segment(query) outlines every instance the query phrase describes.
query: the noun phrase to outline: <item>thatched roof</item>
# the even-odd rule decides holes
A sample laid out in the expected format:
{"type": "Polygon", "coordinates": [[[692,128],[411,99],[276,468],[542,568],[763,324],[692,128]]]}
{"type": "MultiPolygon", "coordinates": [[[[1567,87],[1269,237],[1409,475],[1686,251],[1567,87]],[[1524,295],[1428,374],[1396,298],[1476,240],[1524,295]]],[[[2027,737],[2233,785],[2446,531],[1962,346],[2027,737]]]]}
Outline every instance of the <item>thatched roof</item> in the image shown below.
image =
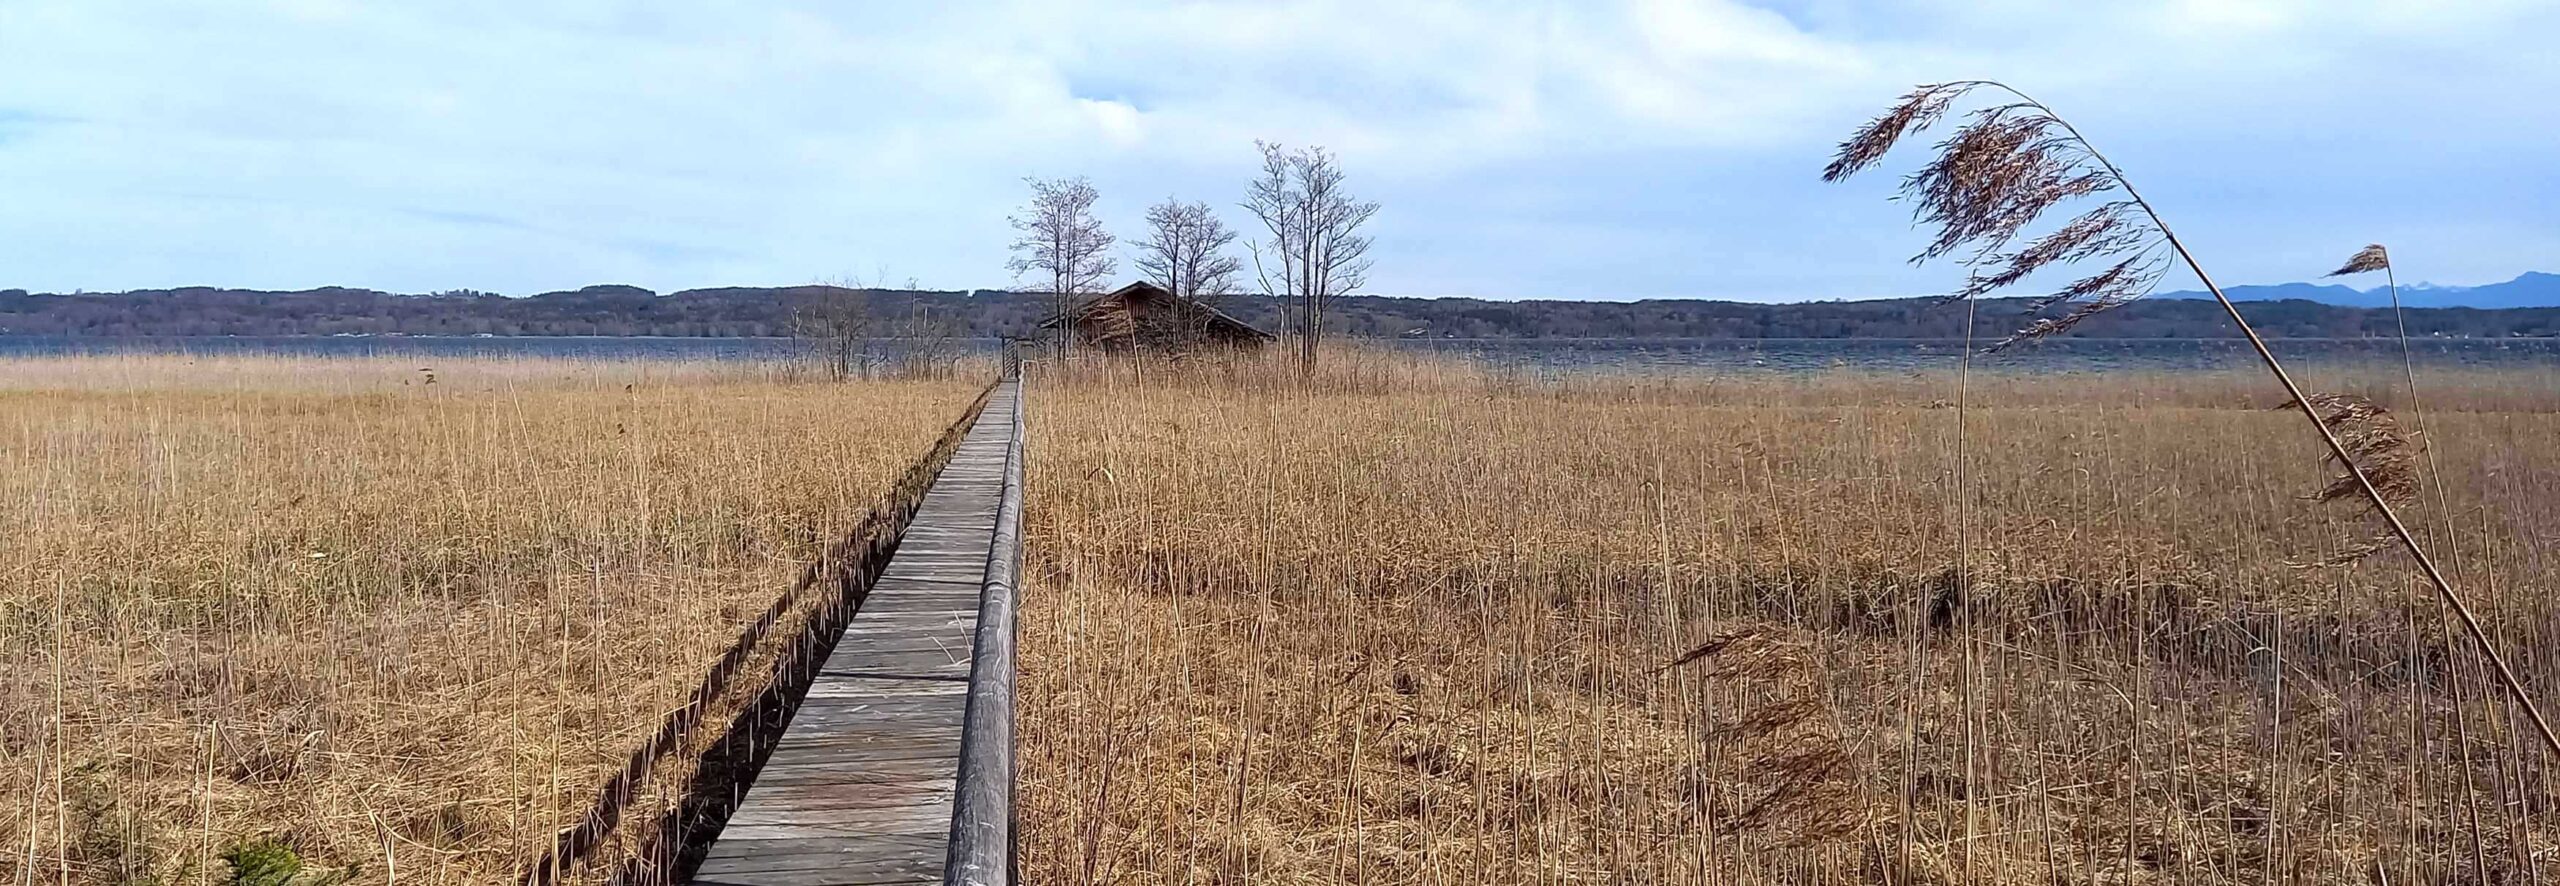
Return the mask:
{"type": "Polygon", "coordinates": [[[1205,318],[1208,332],[1221,337],[1269,341],[1276,336],[1196,299],[1183,298],[1151,282],[1140,281],[1092,298],[1072,308],[1063,316],[1053,315],[1034,327],[1041,331],[1056,330],[1064,319],[1082,325],[1102,314],[1141,300],[1177,305],[1184,309],[1201,312],[1205,318]]]}

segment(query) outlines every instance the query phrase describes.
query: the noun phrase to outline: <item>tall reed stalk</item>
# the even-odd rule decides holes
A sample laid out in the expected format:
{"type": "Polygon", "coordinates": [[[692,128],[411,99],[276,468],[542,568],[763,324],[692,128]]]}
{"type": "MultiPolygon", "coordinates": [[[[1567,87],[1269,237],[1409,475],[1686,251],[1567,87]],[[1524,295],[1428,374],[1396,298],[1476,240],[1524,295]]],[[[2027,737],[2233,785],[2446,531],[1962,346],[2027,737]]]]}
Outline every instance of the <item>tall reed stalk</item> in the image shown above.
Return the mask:
{"type": "Polygon", "coordinates": [[[1970,251],[1965,263],[1976,270],[1952,297],[1968,302],[2024,280],[2046,266],[2106,258],[2117,262],[2036,301],[2038,310],[2070,306],[2068,313],[2036,319],[2004,344],[2049,336],[2151,292],[2168,268],[2161,258],[2164,247],[2210,291],[2362,496],[2458,617],[2474,647],[2495,670],[2510,700],[2526,714],[2550,753],[2560,758],[2560,740],[2458,590],[2400,518],[2392,502],[2332,426],[2340,416],[2323,412],[2321,399],[2305,392],[2259,334],[2132,182],[2070,123],[2043,103],[1997,80],[1966,80],[1920,86],[1842,143],[1823,177],[1836,182],[1876,164],[1904,135],[1922,131],[1944,118],[1956,101],[1981,88],[2003,93],[2014,99],[1974,111],[1956,133],[1938,145],[1937,159],[1902,182],[1901,194],[1914,202],[1916,219],[1938,226],[1937,237],[1914,262],[1970,251]],[[2009,246],[2048,210],[2067,201],[2113,191],[2123,194],[2012,250],[2009,246]]]}
{"type": "MultiPolygon", "coordinates": [[[[2411,434],[2427,441],[2425,399],[2420,390],[2405,317],[2405,306],[2396,282],[2396,274],[2387,247],[2378,243],[2365,246],[2324,277],[2337,277],[2383,271],[2394,316],[2396,337],[2402,360],[2402,374],[2412,421],[2411,434]]],[[[2446,676],[2454,688],[2454,711],[2458,761],[2463,772],[2461,804],[2469,837],[2468,844],[2474,870],[2487,871],[2486,849],[2482,837],[2475,783],[2467,774],[2473,770],[2469,705],[2465,704],[2463,673],[2457,666],[2446,676]]],[[[2458,574],[2462,570],[2461,553],[2445,482],[2432,445],[2418,447],[2424,463],[2424,474],[2440,523],[2440,539],[2449,546],[2451,568],[2458,574]]],[[[2417,770],[2413,766],[2410,773],[2412,803],[2410,845],[2417,846],[2418,804],[2423,802],[2423,793],[2417,784],[2417,770]]],[[[2412,606],[2410,632],[2413,660],[2416,653],[2415,610],[2412,606]]],[[[2412,727],[2423,741],[2423,720],[2413,719],[2412,727]]],[[[2415,882],[2415,870],[2404,871],[2404,879],[2415,882]]]]}

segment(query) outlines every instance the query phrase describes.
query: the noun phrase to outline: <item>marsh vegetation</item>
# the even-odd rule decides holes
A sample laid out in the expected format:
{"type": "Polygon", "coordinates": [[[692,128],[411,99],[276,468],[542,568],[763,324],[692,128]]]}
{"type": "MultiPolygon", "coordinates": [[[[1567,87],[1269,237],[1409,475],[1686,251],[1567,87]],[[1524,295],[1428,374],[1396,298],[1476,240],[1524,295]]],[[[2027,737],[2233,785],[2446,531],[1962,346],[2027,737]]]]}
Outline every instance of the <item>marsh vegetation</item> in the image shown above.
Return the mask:
{"type": "MultiPolygon", "coordinates": [[[[2431,594],[2358,509],[2313,499],[2338,478],[2267,381],[2244,373],[1973,375],[1961,410],[1945,373],[1544,377],[1410,354],[1338,349],[1308,378],[1294,352],[1226,361],[1069,361],[1032,370],[1021,696],[1022,858],[1032,883],[1288,882],[2011,883],[2511,882],[2553,876],[2549,764],[2431,594]]],[[[130,357],[15,360],[0,366],[7,555],[0,828],[9,882],[223,882],[245,865],[362,882],[516,880],[755,613],[929,446],[979,390],[973,381],[812,382],[755,365],[130,357]]],[[[2537,697],[2560,689],[2548,585],[2560,543],[2560,382],[2548,368],[2429,370],[2420,496],[2411,515],[2537,697]]],[[[2305,382],[2403,411],[2402,368],[2327,366],[2305,382]]],[[[678,771],[634,802],[672,803],[678,771]]]]}
{"type": "MultiPolygon", "coordinates": [[[[2389,551],[2321,567],[2371,540],[2374,525],[2355,508],[2309,500],[2337,478],[2272,383],[2250,374],[1974,376],[1967,410],[1954,409],[1952,376],[1844,373],[1735,380],[1636,378],[1530,381],[1497,371],[1382,354],[1339,354],[1312,380],[1272,366],[1055,371],[1032,380],[1023,696],[1025,856],[1034,882],[2237,883],[2521,882],[2553,876],[2549,761],[2408,561],[2389,551]]],[[[2560,398],[2549,370],[2443,372],[2427,379],[2425,439],[2445,493],[2412,515],[2537,696],[2560,690],[2549,582],[2560,545],[2560,398]]],[[[2399,366],[2306,380],[2401,407],[2399,366]]]]}
{"type": "MultiPolygon", "coordinates": [[[[512,883],[595,801],[598,787],[693,689],[725,647],[957,419],[982,386],[977,380],[811,383],[773,366],[693,363],[136,356],[0,360],[0,612],[0,883],[223,883],[249,865],[306,870],[304,882],[512,883]]],[[[687,773],[666,766],[632,803],[645,810],[671,803],[687,773]]]]}

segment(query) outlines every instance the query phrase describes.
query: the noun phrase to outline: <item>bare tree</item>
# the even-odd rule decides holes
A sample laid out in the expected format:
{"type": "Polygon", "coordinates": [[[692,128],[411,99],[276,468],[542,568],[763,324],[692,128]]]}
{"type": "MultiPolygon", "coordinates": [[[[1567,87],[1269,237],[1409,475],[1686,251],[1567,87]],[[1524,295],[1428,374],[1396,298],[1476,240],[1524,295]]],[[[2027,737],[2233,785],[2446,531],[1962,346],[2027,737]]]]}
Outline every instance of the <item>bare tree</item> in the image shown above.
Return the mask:
{"type": "Polygon", "coordinates": [[[875,325],[868,294],[855,280],[815,286],[794,305],[790,320],[791,333],[817,356],[831,378],[841,381],[858,375],[865,366],[875,325]]]}
{"type": "Polygon", "coordinates": [[[1205,202],[1185,203],[1170,198],[1147,209],[1146,220],[1150,227],[1149,238],[1139,244],[1138,268],[1166,290],[1185,298],[1206,301],[1234,292],[1243,262],[1224,252],[1237,237],[1205,202]]]}
{"type": "Polygon", "coordinates": [[[900,346],[898,364],[901,374],[935,378],[949,377],[958,356],[958,324],[949,311],[937,312],[928,305],[917,302],[903,319],[892,325],[900,346]]]}
{"type": "Polygon", "coordinates": [[[1378,203],[1358,201],[1343,188],[1344,175],[1334,155],[1319,146],[1290,150],[1279,144],[1257,141],[1264,160],[1262,175],[1250,183],[1246,206],[1268,230],[1268,240],[1248,243],[1263,292],[1280,299],[1297,317],[1302,372],[1313,374],[1322,333],[1324,310],[1333,298],[1362,287],[1371,264],[1367,254],[1371,240],[1358,231],[1380,208],[1378,203]]]}
{"type": "Polygon", "coordinates": [[[1085,177],[1069,179],[1024,179],[1033,191],[1032,200],[1010,222],[1020,234],[1011,247],[1015,255],[1007,266],[1017,277],[1034,271],[1048,273],[1059,337],[1052,342],[1062,341],[1072,330],[1066,318],[1070,299],[1077,294],[1096,291],[1117,266],[1107,253],[1115,241],[1092,213],[1099,194],[1085,177]]]}

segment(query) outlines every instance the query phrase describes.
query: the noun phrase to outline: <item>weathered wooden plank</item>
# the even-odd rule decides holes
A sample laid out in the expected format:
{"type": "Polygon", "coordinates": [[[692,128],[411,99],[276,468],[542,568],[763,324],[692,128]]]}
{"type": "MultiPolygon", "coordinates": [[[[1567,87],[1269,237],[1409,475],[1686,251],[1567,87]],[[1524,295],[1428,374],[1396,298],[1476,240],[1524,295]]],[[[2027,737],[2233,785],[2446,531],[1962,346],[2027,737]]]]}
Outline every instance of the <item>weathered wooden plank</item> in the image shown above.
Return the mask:
{"type": "Polygon", "coordinates": [[[947,779],[957,771],[948,756],[938,757],[913,750],[883,749],[874,751],[850,752],[824,758],[806,757],[786,758],[778,764],[767,767],[775,779],[804,784],[877,784],[947,779]]]}
{"type": "MultiPolygon", "coordinates": [[[[848,626],[848,634],[857,631],[866,633],[915,627],[952,627],[966,632],[973,631],[976,615],[973,610],[946,612],[912,611],[866,611],[859,627],[848,626]]],[[[920,584],[914,588],[880,595],[880,599],[892,599],[919,594],[937,594],[950,592],[943,582],[928,585],[920,584]]]]}
{"type": "MultiPolygon", "coordinates": [[[[944,612],[938,617],[928,613],[922,618],[914,618],[866,627],[859,633],[847,631],[837,650],[858,649],[865,651],[882,650],[882,644],[929,644],[935,641],[968,640],[974,632],[973,620],[944,612]]],[[[908,614],[913,610],[892,610],[873,614],[882,616],[908,614]]]]}
{"type": "Polygon", "coordinates": [[[957,727],[938,727],[934,729],[919,729],[901,732],[893,738],[884,736],[877,740],[849,741],[822,738],[818,740],[800,744],[789,750],[777,748],[771,765],[782,766],[870,756],[884,758],[904,756],[919,759],[933,759],[928,755],[918,754],[917,749],[958,741],[957,727]]]}
{"type": "Polygon", "coordinates": [[[741,817],[732,817],[731,824],[772,824],[803,823],[821,815],[840,820],[847,810],[869,810],[904,804],[923,803],[948,804],[955,784],[947,779],[930,781],[877,783],[856,785],[806,786],[786,802],[765,804],[741,817]]]}
{"type": "MultiPolygon", "coordinates": [[[[918,745],[905,747],[881,747],[821,755],[809,754],[778,758],[767,766],[777,783],[818,784],[884,784],[947,780],[957,772],[947,753],[936,757],[936,748],[918,745]],[[859,780],[837,777],[830,768],[864,766],[864,772],[875,777],[859,780]]],[[[938,744],[950,744],[951,739],[938,744]]]]}
{"type": "Polygon", "coordinates": [[[884,623],[866,626],[859,633],[848,630],[838,645],[839,652],[849,648],[868,649],[877,644],[920,642],[970,638],[974,632],[974,618],[964,613],[909,610],[900,609],[872,613],[884,618],[884,623]],[[918,616],[895,621],[885,621],[889,617],[902,615],[918,616]]]}
{"type": "Polygon", "coordinates": [[[850,634],[839,643],[837,655],[874,655],[907,652],[938,651],[953,653],[955,658],[967,658],[970,632],[939,625],[926,625],[857,634],[850,634]]]}
{"type": "Polygon", "coordinates": [[[799,820],[749,823],[733,821],[728,824],[743,839],[823,839],[831,837],[892,836],[930,836],[937,830],[948,831],[951,803],[946,799],[922,799],[895,806],[866,808],[854,813],[843,810],[812,810],[786,817],[799,820]]]}
{"type": "Polygon", "coordinates": [[[831,698],[805,706],[794,716],[809,716],[811,726],[819,726],[842,720],[850,722],[879,721],[895,724],[901,724],[943,713],[955,713],[965,710],[965,705],[957,700],[941,697],[906,697],[878,700],[831,698]]]}
{"type": "Polygon", "coordinates": [[[866,599],[861,611],[874,611],[893,612],[928,612],[973,613],[977,608],[974,595],[935,592],[897,595],[866,599]]]}
{"type": "Polygon", "coordinates": [[[918,571],[892,576],[885,572],[872,588],[871,594],[945,591],[960,590],[974,590],[981,586],[981,581],[918,571]]]}
{"type": "Polygon", "coordinates": [[[931,886],[942,882],[938,875],[912,876],[901,873],[888,873],[828,871],[790,871],[786,872],[750,872],[724,873],[694,880],[701,886],[931,886]]]}
{"type": "MultiPolygon", "coordinates": [[[[793,856],[813,856],[843,862],[844,856],[882,849],[939,848],[940,840],[912,835],[873,835],[864,836],[819,838],[790,841],[788,845],[776,845],[776,841],[745,839],[725,841],[711,849],[707,857],[714,860],[738,859],[759,857],[782,858],[793,856]]],[[[769,869],[790,869],[787,865],[769,869]]]]}
{"type": "Polygon", "coordinates": [[[806,742],[793,742],[791,747],[776,747],[769,759],[794,760],[802,747],[843,757],[852,757],[866,752],[929,743],[956,742],[963,722],[958,714],[928,717],[912,712],[891,712],[871,713],[848,711],[833,714],[824,720],[812,720],[807,728],[810,736],[806,742]]]}
{"type": "Polygon", "coordinates": [[[912,637],[956,636],[970,636],[974,629],[974,614],[917,612],[906,610],[889,610],[871,613],[876,620],[866,624],[858,630],[848,629],[845,635],[853,639],[912,637]]]}
{"type": "Polygon", "coordinates": [[[916,707],[879,708],[845,707],[823,710],[804,710],[795,716],[795,722],[805,714],[812,738],[863,736],[871,736],[885,739],[930,734],[939,729],[956,728],[962,724],[964,706],[952,705],[947,709],[916,707]]]}
{"type": "MultiPolygon", "coordinates": [[[[982,564],[970,562],[968,558],[956,555],[934,554],[921,554],[907,568],[888,576],[894,582],[913,580],[938,580],[945,583],[960,581],[975,583],[983,581],[982,564]]],[[[906,589],[893,587],[888,592],[896,593],[906,589]]]]}
{"type": "Polygon", "coordinates": [[[837,804],[831,808],[822,804],[802,803],[789,808],[768,808],[732,817],[728,825],[740,839],[810,837],[930,833],[914,827],[918,825],[949,827],[950,803],[947,784],[942,792],[922,791],[900,794],[876,794],[863,798],[873,801],[863,805],[837,804]]]}
{"type": "MultiPolygon", "coordinates": [[[[909,882],[918,877],[931,877],[938,862],[927,857],[941,848],[939,841],[908,835],[885,835],[865,838],[801,838],[789,846],[757,846],[761,855],[715,857],[718,873],[734,877],[768,876],[785,872],[810,872],[810,876],[835,876],[838,883],[909,882]],[[828,849],[802,849],[808,844],[823,842],[836,844],[828,849]]],[[[763,844],[769,841],[741,841],[754,844],[763,844]]]]}
{"type": "Polygon", "coordinates": [[[721,872],[695,881],[703,886],[931,886],[942,882],[937,875],[920,875],[893,869],[868,869],[860,871],[822,870],[721,872]]]}
{"type": "Polygon", "coordinates": [[[884,781],[849,783],[821,783],[801,782],[779,783],[758,788],[772,793],[768,799],[776,808],[787,809],[835,803],[841,798],[875,796],[886,802],[949,791],[954,783],[948,778],[905,781],[884,781]]]}
{"type": "Polygon", "coordinates": [[[966,665],[971,658],[969,644],[963,640],[928,637],[904,637],[871,640],[861,644],[853,653],[830,661],[857,662],[879,665],[901,662],[919,661],[930,667],[945,665],[966,665]]]}
{"type": "Polygon", "coordinates": [[[956,668],[959,675],[965,676],[971,658],[969,649],[964,645],[955,649],[864,650],[858,655],[835,655],[822,667],[822,672],[854,672],[856,664],[864,670],[878,669],[891,672],[906,670],[934,673],[947,668],[956,668]]]}
{"type": "Polygon", "coordinates": [[[968,642],[971,630],[954,630],[944,625],[915,625],[901,630],[881,630],[848,635],[836,645],[837,653],[858,653],[862,656],[881,656],[885,653],[926,653],[929,649],[937,653],[957,653],[956,658],[968,658],[968,642]]]}
{"type": "Polygon", "coordinates": [[[948,711],[916,710],[874,711],[847,709],[815,711],[803,710],[794,716],[795,723],[805,716],[811,729],[846,732],[859,727],[870,734],[883,735],[930,731],[926,727],[956,728],[964,724],[965,707],[955,704],[948,711]],[[855,724],[878,724],[870,726],[859,726],[855,724]]]}
{"type": "Polygon", "coordinates": [[[801,836],[819,833],[849,832],[858,836],[888,834],[881,826],[895,822],[899,834],[931,834],[930,830],[914,828],[914,824],[940,825],[947,829],[952,786],[948,782],[937,786],[891,792],[879,790],[807,797],[787,807],[772,807],[730,819],[728,826],[737,828],[740,840],[753,833],[745,828],[773,829],[801,836]]]}
{"type": "Polygon", "coordinates": [[[844,644],[876,642],[902,642],[930,638],[971,638],[975,631],[975,618],[953,613],[919,612],[898,611],[874,614],[884,618],[896,615],[922,616],[904,621],[867,626],[859,631],[848,630],[839,644],[839,649],[847,648],[844,644]]]}
{"type": "MultiPolygon", "coordinates": [[[[953,631],[957,633],[969,634],[974,632],[976,613],[970,610],[945,611],[941,612],[905,609],[901,610],[880,610],[866,612],[860,627],[848,627],[847,635],[856,636],[921,628],[953,631]]],[[[879,599],[898,599],[919,594],[944,593],[940,587],[883,596],[879,599]]]]}

